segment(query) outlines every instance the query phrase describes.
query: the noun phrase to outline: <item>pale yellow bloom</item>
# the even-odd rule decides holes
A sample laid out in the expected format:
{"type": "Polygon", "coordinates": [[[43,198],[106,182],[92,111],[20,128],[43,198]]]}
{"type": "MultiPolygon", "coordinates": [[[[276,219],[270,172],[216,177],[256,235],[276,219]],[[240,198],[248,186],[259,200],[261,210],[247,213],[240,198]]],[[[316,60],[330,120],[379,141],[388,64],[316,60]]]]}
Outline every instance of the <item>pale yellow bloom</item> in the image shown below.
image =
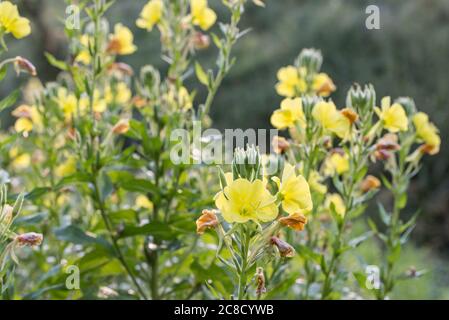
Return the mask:
{"type": "Polygon", "coordinates": [[[278,184],[279,189],[279,193],[281,197],[282,201],[282,207],[287,213],[292,214],[299,212],[307,212],[313,209],[313,205],[310,190],[309,185],[305,179],[302,175],[296,175],[294,166],[286,163],[283,170],[282,179],[280,180],[276,177],[271,178],[278,184]]]}
{"type": "Polygon", "coordinates": [[[345,216],[346,212],[346,207],[343,200],[339,194],[334,193],[327,196],[326,199],[325,203],[325,207],[331,210],[331,206],[332,204],[335,210],[335,211],[339,216],[343,218],[345,216]]]}
{"type": "Polygon", "coordinates": [[[30,24],[29,20],[20,16],[18,10],[17,6],[8,1],[0,2],[0,29],[4,29],[6,33],[12,33],[13,36],[18,39],[28,36],[31,32],[30,24]]]}
{"type": "Polygon", "coordinates": [[[306,125],[305,117],[302,106],[302,102],[301,98],[291,99],[286,97],[281,103],[280,109],[276,110],[273,114],[271,118],[271,124],[277,129],[281,130],[294,127],[296,123],[299,123],[303,129],[306,125]]]}
{"type": "Polygon", "coordinates": [[[257,221],[268,222],[274,220],[278,214],[278,208],[275,203],[275,199],[265,187],[263,181],[258,179],[252,182],[248,180],[240,178],[229,183],[222,192],[218,193],[215,198],[215,202],[217,207],[221,212],[225,220],[229,223],[244,223],[250,220],[257,221]]]}
{"type": "Polygon", "coordinates": [[[332,176],[336,174],[340,175],[349,171],[350,166],[348,157],[346,153],[343,155],[337,152],[335,152],[326,159],[324,166],[324,174],[328,176],[332,176]]]}
{"type": "Polygon", "coordinates": [[[125,82],[118,82],[113,88],[109,85],[106,86],[105,91],[105,99],[108,105],[115,102],[115,103],[123,105],[128,103],[132,97],[132,93],[125,82]]]}
{"type": "Polygon", "coordinates": [[[114,54],[123,55],[129,55],[135,52],[137,48],[133,43],[134,37],[130,29],[120,23],[115,25],[114,30],[114,34],[111,35],[107,51],[114,54]]]}
{"type": "Polygon", "coordinates": [[[25,169],[29,167],[31,163],[31,156],[27,153],[21,153],[17,147],[14,147],[9,150],[9,156],[11,159],[11,166],[12,166],[14,170],[21,170],[25,169]]]}
{"type": "Polygon", "coordinates": [[[303,77],[306,71],[303,69],[297,70],[299,69],[293,66],[288,66],[280,69],[277,74],[277,77],[279,81],[276,85],[276,90],[279,95],[287,97],[293,97],[298,96],[303,93],[307,90],[307,85],[303,77]]]}
{"type": "Polygon", "coordinates": [[[333,92],[337,89],[331,78],[325,73],[320,73],[316,75],[315,76],[313,80],[312,87],[313,91],[317,93],[320,96],[327,97],[333,92]]]}
{"type": "Polygon", "coordinates": [[[327,187],[326,185],[321,183],[324,178],[316,171],[314,170],[310,172],[308,182],[311,189],[312,190],[320,194],[324,194],[327,193],[327,187]]]}
{"type": "Polygon", "coordinates": [[[208,7],[208,3],[207,0],[190,0],[191,9],[191,13],[192,19],[193,24],[199,26],[201,29],[206,30],[213,26],[216,21],[217,17],[216,13],[208,7]]]}
{"type": "Polygon", "coordinates": [[[55,172],[56,176],[60,177],[60,178],[72,175],[76,172],[76,169],[77,159],[73,156],[68,158],[63,163],[56,168],[55,172]]]}
{"type": "Polygon", "coordinates": [[[91,55],[89,51],[89,45],[92,40],[90,36],[88,35],[82,35],[80,39],[80,42],[83,48],[82,49],[75,58],[75,62],[80,62],[86,65],[90,64],[92,59],[91,55]]]}
{"type": "Polygon", "coordinates": [[[351,124],[350,120],[339,111],[337,109],[335,105],[332,101],[328,102],[322,101],[317,103],[314,107],[312,111],[312,115],[314,119],[318,121],[323,128],[336,134],[339,138],[343,139],[347,139],[350,137],[351,129],[351,124]]]}
{"type": "Polygon", "coordinates": [[[67,121],[68,120],[69,120],[77,110],[77,105],[78,101],[75,95],[70,93],[68,93],[67,89],[62,87],[58,89],[57,94],[56,100],[59,106],[62,110],[67,121]]]}
{"type": "Polygon", "coordinates": [[[162,17],[163,13],[163,8],[164,8],[162,0],[151,0],[143,8],[139,18],[136,23],[138,27],[146,30],[151,31],[155,25],[159,23],[162,17]]]}
{"type": "Polygon", "coordinates": [[[422,140],[430,149],[430,154],[435,154],[439,152],[440,147],[441,143],[441,139],[438,133],[438,130],[434,124],[429,121],[428,115],[422,112],[419,112],[413,116],[413,122],[416,129],[416,133],[418,138],[422,140]]]}
{"type": "Polygon", "coordinates": [[[408,131],[408,119],[405,111],[401,104],[395,103],[391,105],[391,97],[384,97],[381,102],[381,109],[377,107],[375,109],[376,112],[383,124],[384,128],[393,133],[401,131],[408,131]]]}
{"type": "MultiPolygon", "coordinates": [[[[93,106],[93,111],[96,113],[102,113],[106,111],[107,109],[107,104],[106,100],[102,98],[100,92],[97,90],[94,91],[93,106]]],[[[79,103],[80,111],[85,113],[88,109],[89,111],[90,103],[90,98],[85,95],[80,99],[79,103]]]]}
{"type": "Polygon", "coordinates": [[[144,209],[153,210],[154,205],[152,201],[147,197],[143,195],[140,195],[136,198],[135,203],[136,207],[139,208],[144,209]]]}
{"type": "Polygon", "coordinates": [[[16,132],[21,133],[27,133],[33,130],[33,124],[31,120],[27,118],[23,117],[16,120],[15,125],[14,127],[16,132]]]}

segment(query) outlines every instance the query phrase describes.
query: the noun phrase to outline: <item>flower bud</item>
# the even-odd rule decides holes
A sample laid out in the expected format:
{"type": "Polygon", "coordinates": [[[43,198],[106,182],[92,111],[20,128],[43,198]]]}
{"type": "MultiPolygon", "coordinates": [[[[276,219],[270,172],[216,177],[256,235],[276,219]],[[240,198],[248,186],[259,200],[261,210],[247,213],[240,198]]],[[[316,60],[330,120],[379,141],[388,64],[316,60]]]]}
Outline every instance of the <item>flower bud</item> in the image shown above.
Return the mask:
{"type": "Polygon", "coordinates": [[[271,237],[271,244],[277,247],[282,258],[283,257],[287,257],[289,258],[294,256],[295,254],[295,250],[291,245],[284,241],[276,237],[271,237]]]}
{"type": "Polygon", "coordinates": [[[117,73],[124,76],[132,76],[134,73],[134,71],[131,66],[125,63],[121,62],[114,62],[109,66],[108,71],[111,73],[117,73]]]}
{"type": "Polygon", "coordinates": [[[400,145],[398,143],[398,138],[396,134],[388,133],[389,134],[385,134],[381,139],[380,138],[376,144],[376,150],[381,150],[396,151],[400,149],[400,145]]]}
{"type": "Polygon", "coordinates": [[[289,144],[288,140],[283,137],[278,136],[274,136],[272,141],[273,149],[276,154],[282,154],[286,152],[290,147],[290,142],[289,144]]]}
{"type": "Polygon", "coordinates": [[[204,234],[205,230],[211,228],[215,228],[218,224],[219,223],[217,218],[215,214],[212,210],[203,210],[202,213],[201,217],[196,221],[197,229],[197,233],[201,235],[204,234]]]}
{"type": "Polygon", "coordinates": [[[251,181],[262,178],[261,161],[261,157],[257,147],[253,146],[248,146],[246,150],[239,148],[235,150],[232,168],[234,180],[241,178],[247,179],[251,181]]]}
{"type": "Polygon", "coordinates": [[[119,135],[124,134],[128,132],[130,127],[128,119],[120,119],[112,129],[112,132],[119,135]]]}
{"type": "Polygon", "coordinates": [[[312,48],[310,49],[303,49],[297,59],[296,63],[298,67],[305,67],[309,73],[316,73],[320,70],[322,65],[323,59],[321,52],[321,51],[312,48]]]}
{"type": "Polygon", "coordinates": [[[371,175],[368,175],[361,183],[361,184],[360,188],[363,193],[366,193],[372,190],[377,189],[381,186],[381,183],[379,179],[371,175]]]}
{"type": "Polygon", "coordinates": [[[13,216],[13,207],[7,204],[3,207],[0,218],[0,223],[5,224],[3,225],[8,225],[11,223],[13,216]]]}
{"type": "Polygon", "coordinates": [[[27,59],[24,58],[20,56],[18,56],[15,58],[14,65],[17,73],[23,72],[21,71],[28,73],[33,76],[36,76],[37,74],[35,66],[27,59]]]}
{"type": "Polygon", "coordinates": [[[424,144],[420,146],[419,149],[423,154],[434,155],[438,153],[439,153],[439,146],[436,146],[428,144],[424,144]]]}
{"type": "Polygon", "coordinates": [[[131,102],[135,107],[140,109],[141,108],[148,105],[148,101],[144,98],[140,96],[135,96],[131,101],[131,102]]]}
{"type": "Polygon", "coordinates": [[[266,292],[266,286],[265,288],[266,283],[263,268],[259,267],[258,267],[256,271],[255,277],[256,283],[256,294],[259,298],[262,294],[265,294],[266,292]]]}
{"type": "Polygon", "coordinates": [[[30,232],[31,233],[27,233],[19,235],[16,238],[17,243],[21,246],[28,246],[32,247],[41,245],[41,244],[43,240],[43,235],[38,233],[30,232]]]}
{"type": "Polygon", "coordinates": [[[296,231],[302,231],[307,223],[307,218],[301,213],[297,212],[289,216],[280,218],[279,221],[282,225],[289,227],[295,230],[296,231]]]}
{"type": "Polygon", "coordinates": [[[195,33],[192,37],[192,42],[194,46],[194,48],[198,50],[207,49],[210,45],[210,37],[207,35],[201,32],[195,32],[195,33]]]}
{"type": "Polygon", "coordinates": [[[356,122],[358,118],[358,114],[352,109],[350,108],[346,108],[342,110],[341,111],[342,115],[346,117],[350,122],[352,124],[356,122]]]}
{"type": "Polygon", "coordinates": [[[359,114],[364,115],[373,111],[376,101],[376,94],[374,89],[372,85],[365,85],[363,89],[359,84],[354,84],[348,92],[347,96],[346,105],[349,107],[354,109],[359,114]]]}
{"type": "Polygon", "coordinates": [[[23,104],[13,110],[11,114],[15,117],[20,118],[31,118],[32,114],[31,106],[23,104]]]}

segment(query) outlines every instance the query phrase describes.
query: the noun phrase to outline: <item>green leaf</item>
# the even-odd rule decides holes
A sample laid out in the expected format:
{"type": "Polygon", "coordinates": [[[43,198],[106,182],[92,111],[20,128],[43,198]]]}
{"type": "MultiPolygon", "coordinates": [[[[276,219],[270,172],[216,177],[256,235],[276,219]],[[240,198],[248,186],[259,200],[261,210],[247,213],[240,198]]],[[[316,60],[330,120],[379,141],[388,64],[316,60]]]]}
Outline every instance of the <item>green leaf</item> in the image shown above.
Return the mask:
{"type": "Polygon", "coordinates": [[[158,239],[163,240],[171,240],[175,239],[179,236],[178,232],[174,231],[168,224],[154,221],[149,223],[142,226],[129,225],[125,225],[119,234],[119,238],[125,238],[146,235],[151,235],[158,239]]]}
{"type": "Polygon", "coordinates": [[[104,238],[95,235],[90,233],[91,234],[86,233],[78,227],[73,225],[69,225],[67,226],[54,229],[54,233],[57,239],[75,244],[82,245],[98,245],[104,248],[108,251],[113,252],[112,247],[104,238]]]}
{"type": "Polygon", "coordinates": [[[195,69],[196,75],[198,79],[200,82],[201,83],[207,87],[209,86],[209,82],[208,77],[206,73],[202,67],[197,61],[195,64],[195,69]]]}
{"type": "Polygon", "coordinates": [[[401,251],[401,244],[399,243],[397,243],[394,247],[390,254],[388,255],[387,259],[389,263],[393,264],[399,259],[401,251]]]}
{"type": "Polygon", "coordinates": [[[383,204],[379,203],[378,203],[378,208],[380,217],[383,223],[387,226],[389,226],[391,221],[391,217],[389,213],[388,214],[384,207],[383,204]]]}
{"type": "Polygon", "coordinates": [[[9,107],[13,105],[18,99],[20,95],[20,90],[17,89],[7,96],[7,97],[0,101],[0,112],[9,107]]]}
{"type": "Polygon", "coordinates": [[[51,54],[47,52],[44,53],[44,54],[48,61],[50,65],[51,65],[59,69],[64,71],[68,71],[69,70],[69,66],[63,61],[59,60],[56,58],[51,54]]]}
{"type": "Polygon", "coordinates": [[[4,65],[6,66],[2,66],[4,67],[0,69],[0,81],[2,81],[5,77],[7,74],[7,66],[9,65],[4,65]]]}
{"type": "Polygon", "coordinates": [[[25,195],[25,199],[30,201],[35,200],[46,194],[51,191],[51,188],[45,187],[41,187],[43,188],[36,188],[30,192],[25,195]]]}

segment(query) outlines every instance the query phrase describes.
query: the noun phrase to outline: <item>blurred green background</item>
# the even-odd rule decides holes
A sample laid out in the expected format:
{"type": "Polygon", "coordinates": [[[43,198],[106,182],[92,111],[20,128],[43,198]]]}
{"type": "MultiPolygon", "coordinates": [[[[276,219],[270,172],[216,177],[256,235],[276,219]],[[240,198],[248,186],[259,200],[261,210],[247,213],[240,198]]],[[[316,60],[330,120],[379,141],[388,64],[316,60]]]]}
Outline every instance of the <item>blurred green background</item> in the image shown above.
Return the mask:
{"type": "MultiPolygon", "coordinates": [[[[415,298],[424,297],[434,298],[449,297],[449,280],[447,275],[449,255],[449,153],[447,141],[449,128],[446,124],[449,118],[449,0],[389,0],[379,1],[341,0],[268,0],[265,10],[250,5],[242,25],[253,30],[239,42],[235,51],[237,63],[219,91],[212,113],[215,128],[270,128],[269,119],[273,110],[278,107],[281,98],[275,94],[276,73],[279,68],[292,63],[302,48],[313,47],[321,50],[325,58],[323,68],[334,80],[339,89],[332,97],[338,106],[344,106],[346,92],[352,83],[372,83],[375,87],[379,98],[385,95],[414,97],[418,108],[428,113],[441,130],[443,144],[440,155],[427,159],[422,171],[413,183],[410,190],[409,213],[420,207],[423,211],[413,236],[415,249],[407,251],[404,263],[435,269],[433,274],[404,288],[398,296],[415,298]],[[380,9],[380,30],[366,30],[366,6],[376,4],[380,9]]],[[[47,51],[64,59],[66,46],[62,24],[65,13],[64,1],[59,0],[21,0],[22,13],[33,20],[33,36],[12,45],[9,55],[19,54],[31,59],[36,65],[43,81],[54,80],[58,72],[46,63],[43,52],[47,51]]],[[[118,0],[110,13],[111,22],[121,22],[134,29],[139,52],[123,60],[137,68],[145,64],[152,64],[163,70],[165,66],[160,56],[158,32],[149,33],[135,28],[135,20],[146,0],[118,0]]],[[[11,75],[0,91],[2,96],[20,81],[24,83],[25,77],[17,78],[11,75]]],[[[200,53],[205,65],[212,66],[216,52],[213,47],[200,53]]],[[[210,5],[215,8],[221,17],[226,19],[219,0],[209,0],[210,5]]],[[[2,114],[2,126],[8,126],[8,114],[2,114]]]]}

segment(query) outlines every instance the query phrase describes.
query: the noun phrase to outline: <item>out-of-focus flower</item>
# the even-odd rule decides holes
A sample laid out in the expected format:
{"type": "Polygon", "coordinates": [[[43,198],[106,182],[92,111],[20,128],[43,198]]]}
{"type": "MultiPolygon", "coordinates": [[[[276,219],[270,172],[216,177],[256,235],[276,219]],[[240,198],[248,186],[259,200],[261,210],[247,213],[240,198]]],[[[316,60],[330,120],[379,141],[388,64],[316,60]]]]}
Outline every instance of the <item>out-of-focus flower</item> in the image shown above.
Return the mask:
{"type": "Polygon", "coordinates": [[[294,256],[296,252],[295,251],[295,250],[291,245],[284,241],[276,237],[272,237],[270,241],[271,241],[271,244],[276,246],[280,253],[281,257],[286,257],[290,258],[294,256]]]}
{"type": "Polygon", "coordinates": [[[434,124],[429,121],[428,115],[422,112],[419,112],[413,116],[413,121],[416,131],[417,137],[425,143],[424,147],[422,149],[423,152],[432,155],[436,154],[439,152],[441,141],[441,139],[438,133],[438,130],[434,124]]]}
{"type": "Polygon", "coordinates": [[[206,229],[210,229],[215,228],[218,224],[219,223],[217,218],[215,214],[212,210],[202,210],[202,215],[198,218],[196,222],[197,228],[197,233],[201,235],[202,233],[203,235],[206,230],[206,229]]]}
{"type": "Polygon", "coordinates": [[[99,299],[109,299],[118,297],[119,295],[116,291],[108,287],[103,287],[100,287],[97,295],[99,299]]]}
{"type": "Polygon", "coordinates": [[[140,195],[136,198],[135,203],[136,207],[139,208],[144,209],[153,210],[154,206],[153,202],[147,197],[143,195],[140,195]]]}
{"type": "Polygon", "coordinates": [[[105,88],[105,100],[107,104],[117,103],[118,104],[123,105],[127,104],[130,100],[132,96],[132,93],[125,82],[120,82],[115,85],[116,86],[107,85],[105,88]]]}
{"type": "Polygon", "coordinates": [[[202,29],[206,31],[215,24],[217,17],[216,13],[208,7],[208,3],[207,0],[190,0],[191,9],[192,23],[198,26],[202,29]]]}
{"type": "Polygon", "coordinates": [[[11,164],[13,168],[14,169],[18,171],[21,170],[25,169],[29,167],[31,163],[31,156],[27,153],[20,152],[18,148],[16,147],[12,147],[9,152],[9,156],[11,159],[11,164]]]}
{"type": "MultiPolygon", "coordinates": [[[[106,111],[107,109],[107,104],[106,100],[102,98],[100,92],[97,90],[95,90],[93,96],[93,105],[92,107],[94,112],[100,114],[106,111]]],[[[82,112],[86,112],[90,107],[91,102],[89,97],[85,94],[84,96],[80,98],[79,105],[80,111],[82,112]]]]}
{"type": "Polygon", "coordinates": [[[281,103],[280,109],[276,110],[271,117],[271,122],[274,127],[280,130],[294,127],[297,122],[302,127],[306,127],[305,116],[303,110],[301,98],[291,99],[286,97],[281,103]]]}
{"type": "Polygon", "coordinates": [[[80,41],[82,48],[78,54],[75,58],[75,62],[80,62],[86,65],[90,65],[92,58],[89,49],[90,43],[92,43],[92,37],[86,34],[85,34],[81,36],[80,41]]]}
{"type": "Polygon", "coordinates": [[[349,161],[348,156],[343,150],[337,149],[332,152],[332,153],[326,160],[324,166],[324,172],[326,176],[332,176],[336,174],[340,175],[345,173],[350,170],[349,169],[349,161]]]}
{"type": "Polygon", "coordinates": [[[279,95],[291,98],[297,96],[307,91],[307,84],[304,78],[307,71],[303,68],[299,69],[293,66],[288,66],[280,69],[277,74],[277,77],[279,81],[276,85],[276,90],[279,95]]]}
{"type": "Polygon", "coordinates": [[[380,139],[378,141],[375,146],[376,148],[373,155],[374,159],[383,161],[388,159],[392,156],[394,151],[396,151],[400,149],[400,145],[398,143],[398,138],[396,134],[388,133],[387,133],[380,139]]]}
{"type": "Polygon", "coordinates": [[[330,210],[332,209],[332,205],[335,210],[335,211],[340,217],[344,217],[346,213],[346,207],[343,200],[339,194],[334,193],[327,196],[325,202],[325,207],[329,209],[330,210]]]}
{"type": "Polygon", "coordinates": [[[126,27],[119,23],[115,25],[114,29],[114,33],[110,37],[108,46],[107,51],[110,53],[120,55],[129,55],[134,53],[138,49],[133,43],[134,37],[130,29],[126,27]]]}
{"type": "Polygon", "coordinates": [[[276,177],[271,178],[277,183],[279,190],[279,196],[281,200],[282,207],[287,213],[292,214],[299,212],[307,212],[313,209],[313,204],[309,186],[303,175],[296,175],[294,166],[293,166],[286,162],[282,176],[282,180],[276,177]]]}
{"type": "Polygon", "coordinates": [[[192,37],[192,41],[194,48],[198,50],[202,50],[208,48],[210,45],[210,37],[207,35],[201,32],[195,32],[192,37]]]}
{"type": "Polygon", "coordinates": [[[278,214],[278,208],[276,204],[276,200],[265,187],[265,185],[262,180],[257,179],[252,182],[246,179],[239,178],[231,182],[225,187],[223,191],[218,193],[215,198],[215,202],[217,207],[221,212],[225,220],[230,223],[244,223],[250,220],[257,221],[268,222],[274,220],[278,214]]]}
{"type": "Polygon", "coordinates": [[[12,113],[12,115],[18,118],[15,123],[14,127],[16,132],[26,135],[33,130],[33,128],[41,129],[42,125],[42,118],[37,109],[36,106],[21,105],[15,109],[12,113]]]}
{"type": "Polygon", "coordinates": [[[15,125],[14,127],[16,132],[25,134],[26,135],[30,132],[31,132],[33,128],[33,124],[32,121],[27,118],[20,118],[16,120],[15,125]]]}
{"type": "Polygon", "coordinates": [[[350,137],[351,127],[351,123],[349,119],[340,112],[337,109],[335,105],[332,101],[328,102],[322,101],[317,103],[314,107],[312,111],[312,115],[320,124],[324,129],[334,133],[341,139],[346,139],[350,137]]]}
{"type": "Polygon", "coordinates": [[[327,97],[333,92],[337,89],[331,78],[325,73],[320,73],[316,75],[315,74],[313,81],[312,87],[313,91],[317,93],[318,95],[323,97],[327,97]]]}
{"type": "Polygon", "coordinates": [[[379,179],[374,176],[370,175],[368,175],[361,183],[360,188],[363,193],[366,193],[372,190],[377,189],[381,186],[381,183],[379,179]]]}
{"type": "Polygon", "coordinates": [[[279,154],[283,154],[284,153],[290,148],[290,144],[286,138],[278,136],[274,136],[272,142],[273,149],[275,153],[279,154]]]}
{"type": "Polygon", "coordinates": [[[63,163],[56,168],[55,172],[56,176],[60,177],[60,178],[72,175],[76,172],[77,162],[77,161],[76,157],[72,156],[68,158],[63,162],[63,163]]]}
{"type": "Polygon", "coordinates": [[[68,93],[67,89],[65,88],[59,88],[57,92],[56,101],[62,110],[64,114],[66,120],[70,120],[74,113],[76,112],[77,106],[78,101],[74,94],[68,93]]]}
{"type": "Polygon", "coordinates": [[[119,135],[124,134],[128,132],[130,127],[129,120],[127,119],[121,119],[116,123],[112,129],[112,132],[115,134],[119,135]]]}
{"type": "Polygon", "coordinates": [[[151,0],[143,8],[139,18],[136,23],[139,28],[145,29],[150,32],[153,28],[153,27],[159,23],[162,17],[164,8],[162,0],[151,0]]]}
{"type": "Polygon", "coordinates": [[[114,62],[109,66],[108,71],[112,74],[117,75],[117,77],[122,78],[122,76],[124,76],[131,77],[133,74],[134,76],[134,71],[131,66],[125,63],[121,62],[114,62]]]}
{"type": "Polygon", "coordinates": [[[18,39],[23,38],[27,36],[31,33],[30,21],[27,19],[20,16],[17,6],[8,1],[2,1],[0,4],[0,29],[2,29],[7,33],[11,33],[14,37],[18,39]]]}
{"type": "Polygon", "coordinates": [[[17,72],[17,73],[24,72],[25,72],[33,76],[36,76],[37,74],[35,66],[29,60],[24,58],[20,56],[17,56],[14,61],[14,65],[17,72]]]}
{"type": "Polygon", "coordinates": [[[324,178],[322,177],[318,171],[314,170],[310,172],[308,182],[311,190],[321,194],[325,194],[327,191],[327,187],[326,185],[321,183],[324,178]]]}
{"type": "Polygon", "coordinates": [[[279,222],[283,225],[289,227],[297,231],[302,231],[307,223],[307,219],[302,213],[298,212],[295,213],[285,217],[280,217],[279,222]]]}
{"type": "Polygon", "coordinates": [[[407,115],[402,105],[395,103],[391,105],[391,97],[384,97],[381,102],[381,108],[375,107],[376,112],[383,124],[384,128],[393,133],[401,131],[408,131],[408,120],[407,115]]]}

